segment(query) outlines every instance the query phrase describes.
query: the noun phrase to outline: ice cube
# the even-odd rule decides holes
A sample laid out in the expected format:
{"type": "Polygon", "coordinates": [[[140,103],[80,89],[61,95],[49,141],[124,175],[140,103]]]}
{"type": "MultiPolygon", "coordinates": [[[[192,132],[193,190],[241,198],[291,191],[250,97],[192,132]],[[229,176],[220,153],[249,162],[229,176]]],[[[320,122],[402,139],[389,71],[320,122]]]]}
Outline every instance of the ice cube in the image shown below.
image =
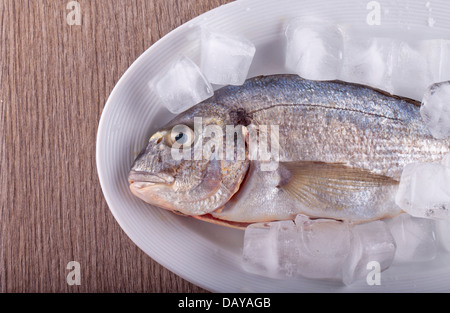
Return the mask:
{"type": "Polygon", "coordinates": [[[309,278],[339,281],[349,284],[358,279],[368,275],[367,264],[376,261],[380,266],[380,271],[385,269],[391,264],[395,250],[395,243],[385,223],[381,221],[357,225],[339,221],[326,219],[312,219],[303,215],[298,215],[295,220],[295,225],[292,221],[252,224],[245,230],[243,257],[243,266],[245,270],[263,276],[275,278],[291,278],[299,276],[309,278]]]}
{"type": "Polygon", "coordinates": [[[201,54],[201,69],[211,84],[222,85],[242,85],[246,80],[256,49],[253,43],[244,38],[211,31],[207,29],[202,29],[201,54]]]}
{"type": "Polygon", "coordinates": [[[444,220],[436,220],[436,226],[435,224],[437,240],[441,247],[445,249],[446,251],[450,251],[450,221],[444,220]]]}
{"type": "Polygon", "coordinates": [[[437,83],[430,86],[423,97],[422,104],[420,110],[421,115],[424,122],[432,134],[435,138],[442,139],[450,137],[450,81],[437,83]]]}
{"type": "Polygon", "coordinates": [[[296,245],[297,229],[292,221],[280,221],[282,222],[262,223],[258,223],[252,224],[246,228],[244,237],[243,258],[243,267],[246,271],[268,277],[277,278],[288,278],[293,276],[297,267],[296,263],[298,258],[297,255],[296,245]]]}
{"type": "Polygon", "coordinates": [[[370,275],[373,269],[378,273],[388,268],[393,262],[396,249],[396,245],[393,236],[392,236],[386,223],[382,221],[374,221],[366,223],[354,225],[352,229],[351,254],[346,262],[342,279],[344,283],[348,285],[359,279],[366,278],[370,275]]]}
{"type": "Polygon", "coordinates": [[[450,153],[448,154],[443,158],[442,163],[444,166],[450,168],[450,153]]]}
{"type": "Polygon", "coordinates": [[[299,20],[294,20],[288,24],[285,33],[287,41],[285,66],[289,70],[306,79],[317,80],[333,80],[338,78],[341,66],[343,43],[341,29],[336,25],[327,23],[323,21],[299,20]]]}
{"type": "Polygon", "coordinates": [[[394,94],[411,98],[421,100],[428,86],[439,81],[440,77],[441,47],[441,40],[422,40],[413,43],[401,42],[396,56],[393,63],[393,68],[392,81],[394,88],[394,94]]]}
{"type": "Polygon", "coordinates": [[[439,82],[448,81],[450,80],[450,40],[442,40],[440,41],[441,45],[440,68],[439,82]]]}
{"type": "Polygon", "coordinates": [[[450,219],[450,187],[450,168],[438,163],[418,163],[416,164],[408,164],[404,169],[401,178],[395,201],[398,206],[411,215],[417,217],[440,219],[450,219]]]}
{"type": "Polygon", "coordinates": [[[406,213],[403,213],[394,218],[387,220],[391,233],[394,237],[397,248],[394,261],[395,263],[408,262],[419,262],[432,260],[436,257],[437,251],[437,243],[435,231],[435,223],[433,220],[414,217],[406,213]]]}
{"type": "Polygon", "coordinates": [[[214,92],[212,87],[198,67],[192,60],[185,56],[180,56],[175,60],[160,74],[153,78],[149,85],[161,102],[171,113],[178,114],[203,101],[212,96],[214,92]]]}
{"type": "Polygon", "coordinates": [[[397,44],[393,39],[385,38],[361,38],[357,36],[346,37],[344,44],[344,49],[342,71],[340,76],[340,80],[367,85],[376,88],[384,90],[391,93],[393,92],[392,79],[392,74],[393,58],[397,50],[397,44]]]}
{"type": "Polygon", "coordinates": [[[342,282],[342,270],[351,251],[351,229],[348,223],[332,220],[321,219],[315,220],[311,220],[307,217],[300,215],[294,220],[298,230],[298,254],[297,273],[304,277],[319,279],[337,280],[342,282]]]}

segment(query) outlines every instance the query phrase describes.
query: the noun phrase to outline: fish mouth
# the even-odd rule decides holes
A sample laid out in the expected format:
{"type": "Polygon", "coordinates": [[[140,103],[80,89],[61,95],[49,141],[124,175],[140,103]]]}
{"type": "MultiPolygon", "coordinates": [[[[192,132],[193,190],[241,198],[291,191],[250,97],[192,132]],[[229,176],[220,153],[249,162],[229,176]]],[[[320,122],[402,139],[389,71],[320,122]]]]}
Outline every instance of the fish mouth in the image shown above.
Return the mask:
{"type": "Polygon", "coordinates": [[[135,187],[141,188],[155,185],[159,185],[163,184],[168,185],[172,184],[174,180],[173,176],[163,173],[151,173],[140,171],[136,171],[132,170],[129,174],[128,179],[129,183],[135,185],[135,187]]]}
{"type": "Polygon", "coordinates": [[[130,190],[134,195],[142,200],[147,203],[163,208],[167,210],[174,211],[173,205],[166,200],[159,194],[165,192],[173,187],[174,180],[175,180],[173,176],[167,174],[161,173],[156,174],[132,170],[129,175],[128,179],[130,184],[129,186],[130,190]]]}

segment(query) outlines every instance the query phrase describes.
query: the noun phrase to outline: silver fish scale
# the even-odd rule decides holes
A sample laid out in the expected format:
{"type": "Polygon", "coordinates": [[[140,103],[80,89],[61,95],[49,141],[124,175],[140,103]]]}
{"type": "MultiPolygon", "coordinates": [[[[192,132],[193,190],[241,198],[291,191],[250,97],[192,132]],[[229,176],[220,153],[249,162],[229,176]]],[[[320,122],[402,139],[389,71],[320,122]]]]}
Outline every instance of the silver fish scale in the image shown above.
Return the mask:
{"type": "Polygon", "coordinates": [[[221,88],[210,101],[227,105],[231,108],[243,108],[252,115],[254,124],[265,125],[279,125],[280,137],[280,161],[320,161],[332,163],[344,163],[350,166],[367,169],[379,174],[399,179],[403,168],[407,163],[437,161],[450,151],[450,142],[433,138],[422,122],[419,112],[419,106],[404,99],[389,96],[367,87],[339,82],[322,82],[305,80],[293,75],[277,75],[250,79],[242,86],[221,88]]]}

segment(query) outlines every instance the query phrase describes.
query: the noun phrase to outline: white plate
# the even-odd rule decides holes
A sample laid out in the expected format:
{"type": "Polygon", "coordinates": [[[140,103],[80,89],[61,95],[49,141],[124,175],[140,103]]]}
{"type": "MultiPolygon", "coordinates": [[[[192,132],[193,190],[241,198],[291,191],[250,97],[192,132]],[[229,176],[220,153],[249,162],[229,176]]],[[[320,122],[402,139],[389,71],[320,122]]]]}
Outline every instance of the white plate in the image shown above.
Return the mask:
{"type": "Polygon", "coordinates": [[[364,280],[348,287],[332,282],[303,279],[291,280],[277,280],[256,276],[243,271],[240,260],[242,249],[243,231],[228,228],[177,216],[161,209],[151,207],[133,196],[128,189],[127,175],[133,160],[145,145],[149,135],[174,116],[160,106],[147,86],[148,81],[169,62],[179,54],[184,54],[198,62],[199,58],[198,31],[196,26],[203,25],[244,36],[255,43],[257,50],[249,76],[287,72],[284,68],[284,51],[285,47],[283,28],[286,22],[295,17],[318,17],[344,25],[349,29],[357,29],[363,32],[385,32],[409,37],[448,38],[450,33],[450,3],[434,1],[427,7],[425,1],[404,1],[407,6],[401,1],[379,1],[381,12],[381,26],[369,26],[366,22],[368,1],[333,1],[239,0],[206,13],[179,27],[152,46],[128,69],[116,86],[106,104],[99,125],[97,143],[97,164],[100,181],[106,200],[112,213],[127,235],[146,253],[160,264],[194,284],[214,292],[355,292],[450,291],[450,256],[443,255],[433,262],[391,267],[381,275],[381,286],[368,286],[364,280]],[[429,27],[428,21],[431,16],[435,22],[434,27],[429,27]]]}

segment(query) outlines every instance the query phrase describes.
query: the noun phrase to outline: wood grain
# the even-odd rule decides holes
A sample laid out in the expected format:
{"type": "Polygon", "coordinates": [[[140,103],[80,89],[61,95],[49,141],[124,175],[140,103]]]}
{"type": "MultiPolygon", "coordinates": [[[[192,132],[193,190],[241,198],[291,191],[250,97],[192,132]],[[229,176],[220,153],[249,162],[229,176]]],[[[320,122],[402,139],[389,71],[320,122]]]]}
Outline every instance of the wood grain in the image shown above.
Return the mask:
{"type": "Polygon", "coordinates": [[[182,279],[161,266],[146,255],[126,236],[112,216],[104,199],[98,180],[95,161],[95,150],[97,126],[106,100],[120,77],[136,58],[155,42],[170,31],[191,19],[231,0],[79,0],[83,24],[70,26],[66,21],[68,0],[1,0],[0,5],[0,135],[0,292],[203,292],[206,291],[182,279]],[[78,261],[81,266],[81,286],[69,286],[66,281],[67,272],[66,266],[69,261],[78,261]]]}

